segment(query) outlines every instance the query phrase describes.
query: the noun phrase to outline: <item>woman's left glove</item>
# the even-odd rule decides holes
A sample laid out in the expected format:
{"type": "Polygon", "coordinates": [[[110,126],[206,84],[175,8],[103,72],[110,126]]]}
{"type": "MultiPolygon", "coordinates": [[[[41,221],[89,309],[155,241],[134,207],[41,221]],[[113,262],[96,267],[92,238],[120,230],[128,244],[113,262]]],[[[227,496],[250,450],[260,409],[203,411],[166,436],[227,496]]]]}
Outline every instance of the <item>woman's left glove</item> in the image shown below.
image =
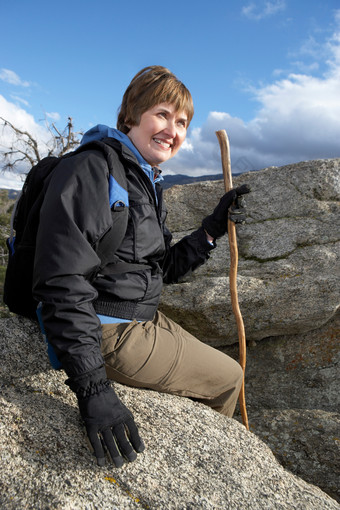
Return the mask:
{"type": "Polygon", "coordinates": [[[89,440],[93,448],[99,466],[105,465],[105,452],[107,451],[116,467],[121,467],[124,463],[124,458],[129,462],[134,461],[137,456],[136,452],[141,453],[144,449],[144,443],[140,437],[132,414],[119,399],[106,377],[105,367],[101,367],[90,373],[65,381],[77,395],[80,413],[83,418],[89,440]]]}
{"type": "Polygon", "coordinates": [[[230,214],[230,219],[236,223],[243,223],[245,220],[245,209],[242,207],[239,199],[245,194],[249,193],[251,190],[249,185],[244,184],[229,191],[221,198],[219,203],[212,214],[203,219],[202,226],[209,235],[215,239],[222,237],[227,232],[228,218],[228,211],[230,214]]]}

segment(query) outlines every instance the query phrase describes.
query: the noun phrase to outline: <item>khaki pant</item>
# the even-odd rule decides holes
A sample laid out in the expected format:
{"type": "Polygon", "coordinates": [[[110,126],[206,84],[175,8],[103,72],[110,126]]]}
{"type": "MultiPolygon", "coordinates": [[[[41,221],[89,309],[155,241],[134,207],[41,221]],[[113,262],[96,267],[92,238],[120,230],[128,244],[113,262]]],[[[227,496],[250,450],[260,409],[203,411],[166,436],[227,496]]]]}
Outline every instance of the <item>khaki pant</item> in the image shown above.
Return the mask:
{"type": "Polygon", "coordinates": [[[108,378],[120,383],[141,388],[147,388],[162,392],[189,397],[205,404],[231,418],[234,412],[242,382],[243,373],[239,364],[230,357],[198,340],[160,312],[156,312],[154,320],[141,323],[136,322],[117,324],[102,324],[103,339],[101,348],[104,357],[106,370],[108,378]]]}

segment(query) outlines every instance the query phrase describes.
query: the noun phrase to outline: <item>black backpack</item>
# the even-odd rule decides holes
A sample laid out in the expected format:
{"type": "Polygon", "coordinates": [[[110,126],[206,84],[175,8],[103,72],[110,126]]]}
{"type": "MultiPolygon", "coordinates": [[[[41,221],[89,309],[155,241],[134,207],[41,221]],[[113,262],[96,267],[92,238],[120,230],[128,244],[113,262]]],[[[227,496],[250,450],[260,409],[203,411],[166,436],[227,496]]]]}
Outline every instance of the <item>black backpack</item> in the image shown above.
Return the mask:
{"type": "MultiPolygon", "coordinates": [[[[121,188],[127,191],[127,185],[125,172],[115,148],[115,140],[110,138],[103,141],[90,142],[80,147],[75,151],[60,157],[45,157],[30,170],[26,178],[21,192],[13,210],[11,221],[11,234],[7,241],[7,245],[9,252],[8,262],[5,277],[3,301],[11,311],[37,321],[36,309],[39,303],[32,297],[32,287],[36,240],[39,224],[40,210],[53,172],[60,161],[87,150],[99,150],[105,155],[111,175],[121,188]]],[[[119,199],[118,203],[113,204],[111,208],[115,230],[112,236],[106,235],[103,244],[103,250],[110,244],[110,252],[115,251],[121,243],[126,232],[128,212],[128,208],[119,199]]],[[[101,270],[105,264],[104,250],[102,254],[97,252],[102,261],[101,270]]],[[[108,182],[108,194],[110,192],[108,182]]]]}

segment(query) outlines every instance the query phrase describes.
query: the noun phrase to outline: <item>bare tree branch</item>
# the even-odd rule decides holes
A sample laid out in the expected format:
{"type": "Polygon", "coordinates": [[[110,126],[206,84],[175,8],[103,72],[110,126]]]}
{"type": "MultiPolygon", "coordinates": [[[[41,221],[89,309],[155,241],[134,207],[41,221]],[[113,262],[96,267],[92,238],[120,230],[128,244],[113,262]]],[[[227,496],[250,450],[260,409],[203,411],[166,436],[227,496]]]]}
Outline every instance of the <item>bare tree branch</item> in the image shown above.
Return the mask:
{"type": "Polygon", "coordinates": [[[44,156],[60,156],[70,151],[78,146],[80,141],[81,132],[75,132],[74,129],[72,118],[68,116],[68,121],[64,130],[60,131],[54,123],[48,123],[45,116],[45,125],[50,134],[50,139],[47,141],[39,140],[27,131],[20,129],[3,117],[0,117],[0,121],[2,124],[3,130],[7,129],[12,134],[13,140],[6,145],[0,145],[5,150],[0,150],[0,164],[1,170],[13,170],[20,165],[24,164],[29,168],[41,160],[44,156]]]}

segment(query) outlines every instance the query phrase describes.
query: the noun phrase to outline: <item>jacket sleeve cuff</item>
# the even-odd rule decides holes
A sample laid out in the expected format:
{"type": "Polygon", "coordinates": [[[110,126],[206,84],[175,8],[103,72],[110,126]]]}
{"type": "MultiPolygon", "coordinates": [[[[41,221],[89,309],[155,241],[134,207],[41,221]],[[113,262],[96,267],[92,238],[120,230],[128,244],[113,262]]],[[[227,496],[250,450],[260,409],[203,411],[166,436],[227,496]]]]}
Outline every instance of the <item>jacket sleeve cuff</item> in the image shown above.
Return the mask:
{"type": "Polygon", "coordinates": [[[68,379],[64,382],[69,386],[72,391],[76,394],[78,398],[86,398],[92,395],[97,394],[104,389],[110,384],[107,378],[106,371],[104,366],[101,366],[91,371],[68,379]]]}
{"type": "Polygon", "coordinates": [[[198,249],[200,253],[204,253],[205,254],[216,248],[216,243],[214,239],[212,242],[208,241],[206,232],[203,227],[200,227],[199,229],[192,233],[193,237],[197,240],[198,249]]]}

